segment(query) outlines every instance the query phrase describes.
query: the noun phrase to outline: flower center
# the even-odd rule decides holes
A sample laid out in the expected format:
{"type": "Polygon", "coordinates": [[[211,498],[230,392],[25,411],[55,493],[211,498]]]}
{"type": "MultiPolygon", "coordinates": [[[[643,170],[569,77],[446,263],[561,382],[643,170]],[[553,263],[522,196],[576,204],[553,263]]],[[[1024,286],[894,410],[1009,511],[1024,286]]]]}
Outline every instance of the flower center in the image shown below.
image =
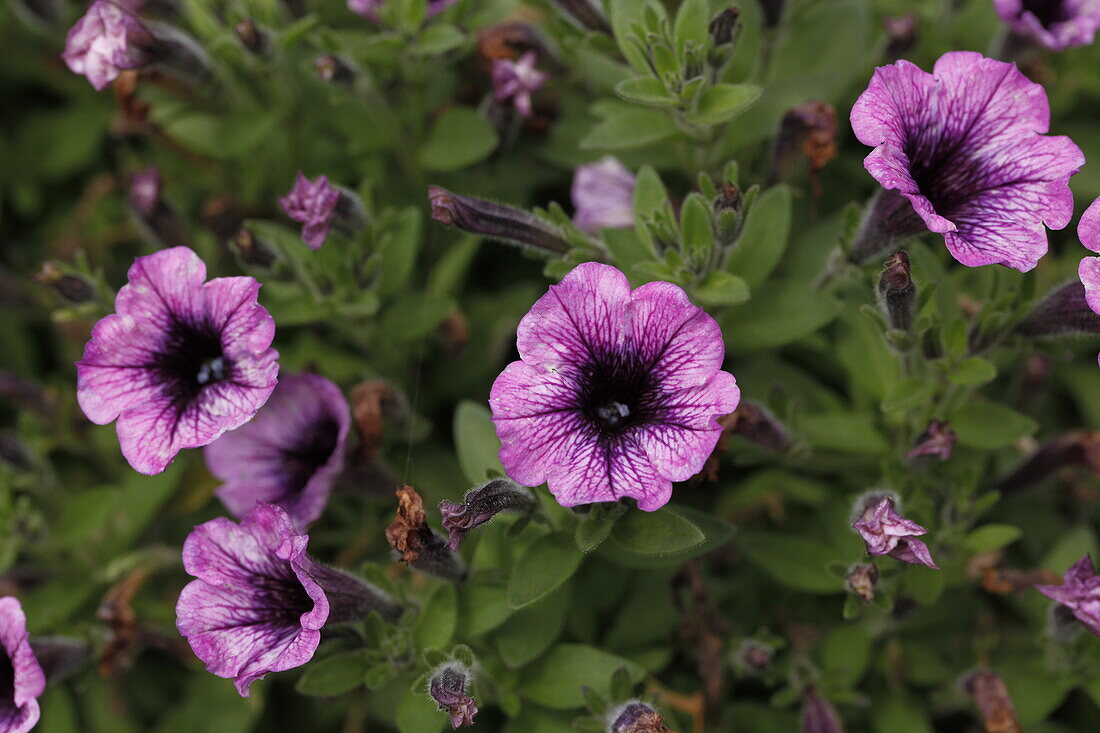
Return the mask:
{"type": "Polygon", "coordinates": [[[331,415],[324,415],[303,432],[294,448],[282,451],[282,465],[287,474],[287,493],[277,501],[288,506],[296,500],[316,471],[327,463],[336,449],[339,435],[339,425],[331,415]]]}
{"type": "Polygon", "coordinates": [[[199,385],[203,385],[224,380],[228,373],[228,366],[224,357],[220,355],[213,358],[205,360],[200,366],[196,379],[199,385]]]}
{"type": "Polygon", "coordinates": [[[1070,12],[1064,0],[1024,0],[1024,9],[1034,14],[1044,27],[1048,27],[1053,24],[1070,20],[1070,12]]]}
{"type": "Polygon", "coordinates": [[[13,664],[6,651],[0,646],[0,720],[8,719],[16,709],[14,698],[14,684],[15,680],[13,664]]]}
{"type": "Polygon", "coordinates": [[[612,428],[620,427],[630,416],[630,410],[628,406],[616,401],[612,401],[606,405],[596,408],[596,417],[602,422],[605,427],[612,428]]]}
{"type": "Polygon", "coordinates": [[[594,360],[583,368],[579,382],[581,410],[590,422],[602,433],[615,434],[647,420],[652,416],[654,393],[649,364],[641,363],[632,353],[606,355],[594,360]]]}
{"type": "Polygon", "coordinates": [[[167,333],[161,352],[156,358],[155,365],[169,384],[177,401],[182,404],[189,402],[204,388],[231,378],[233,363],[222,352],[221,335],[212,325],[205,323],[192,323],[177,321],[167,333]]]}

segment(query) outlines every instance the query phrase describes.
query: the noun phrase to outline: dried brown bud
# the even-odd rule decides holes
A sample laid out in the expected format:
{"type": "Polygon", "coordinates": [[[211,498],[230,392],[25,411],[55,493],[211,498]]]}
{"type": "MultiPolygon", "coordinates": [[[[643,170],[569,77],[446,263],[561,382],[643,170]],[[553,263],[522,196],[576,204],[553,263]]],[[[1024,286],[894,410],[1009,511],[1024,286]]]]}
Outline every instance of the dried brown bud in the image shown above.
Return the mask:
{"type": "Polygon", "coordinates": [[[1002,678],[991,670],[979,670],[970,674],[963,682],[964,687],[974,700],[982,716],[986,733],[1019,733],[1023,730],[1007,688],[1002,678]]]}
{"type": "Polygon", "coordinates": [[[234,27],[234,32],[246,50],[257,56],[269,56],[271,49],[271,36],[267,31],[261,28],[251,19],[239,21],[234,27]]]}
{"type": "Polygon", "coordinates": [[[638,701],[630,701],[612,713],[612,721],[609,729],[610,733],[673,733],[666,725],[661,715],[648,704],[638,701]]]}
{"type": "Polygon", "coordinates": [[[398,395],[390,384],[382,380],[368,380],[356,386],[352,392],[352,413],[353,421],[361,441],[357,453],[361,459],[370,459],[376,457],[382,442],[385,415],[393,411],[398,402],[398,395]]]}
{"type": "Polygon", "coordinates": [[[848,588],[865,603],[873,601],[875,597],[875,590],[879,575],[877,567],[869,563],[862,563],[852,566],[845,579],[848,588]]]}
{"type": "Polygon", "coordinates": [[[276,258],[274,251],[247,228],[243,227],[229,240],[243,263],[261,268],[268,269],[272,266],[276,258]]]}
{"type": "Polygon", "coordinates": [[[800,153],[808,160],[811,176],[814,180],[827,163],[837,156],[836,140],[837,134],[837,121],[835,109],[828,103],[812,99],[791,109],[783,116],[773,152],[773,180],[783,180],[790,172],[800,153]]]}
{"type": "Polygon", "coordinates": [[[422,572],[455,582],[463,580],[466,574],[461,558],[447,548],[445,540],[435,534],[427,524],[422,499],[412,486],[402,485],[397,488],[398,510],[394,520],[385,532],[389,544],[399,553],[401,561],[422,572]]]}
{"type": "Polygon", "coordinates": [[[314,69],[320,79],[325,82],[345,85],[349,85],[354,81],[355,73],[351,65],[343,59],[333,54],[326,54],[317,58],[314,62],[314,69]]]}

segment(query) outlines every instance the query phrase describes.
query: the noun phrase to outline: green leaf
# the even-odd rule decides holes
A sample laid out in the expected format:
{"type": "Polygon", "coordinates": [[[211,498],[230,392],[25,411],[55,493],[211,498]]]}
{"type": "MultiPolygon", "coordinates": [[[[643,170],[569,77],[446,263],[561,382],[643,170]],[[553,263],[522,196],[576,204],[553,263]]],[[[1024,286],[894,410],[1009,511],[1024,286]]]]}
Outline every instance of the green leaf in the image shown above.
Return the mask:
{"type": "Polygon", "coordinates": [[[491,123],[483,116],[471,109],[463,107],[453,107],[444,112],[436,121],[426,141],[418,152],[419,162],[428,170],[441,171],[458,170],[472,165],[488,157],[498,146],[499,138],[491,123]]]}
{"type": "Polygon", "coordinates": [[[830,680],[835,680],[839,686],[846,687],[856,685],[868,669],[871,653],[871,640],[866,630],[860,626],[852,624],[836,625],[826,636],[821,647],[822,665],[830,680]]]}
{"type": "Polygon", "coordinates": [[[1014,542],[1022,536],[1022,530],[1015,526],[1003,524],[989,524],[977,528],[967,534],[963,542],[964,548],[973,553],[985,552],[1000,549],[1014,542]]]}
{"type": "Polygon", "coordinates": [[[422,235],[422,215],[417,207],[408,207],[398,214],[382,237],[378,247],[381,267],[376,291],[381,295],[397,294],[406,286],[413,270],[422,235]]]}
{"type": "Polygon", "coordinates": [[[458,603],[456,591],[452,584],[446,583],[437,587],[426,604],[413,630],[413,638],[419,649],[433,648],[441,649],[451,641],[456,630],[458,614],[458,603]]]}
{"type": "Polygon", "coordinates": [[[888,413],[898,413],[926,404],[934,397],[936,390],[936,384],[930,380],[911,377],[893,384],[887,391],[885,398],[881,404],[882,411],[888,413]]]}
{"type": "Polygon", "coordinates": [[[727,349],[731,352],[772,349],[796,341],[817,331],[833,320],[842,310],[842,304],[830,295],[814,290],[804,282],[791,280],[784,282],[773,282],[766,288],[757,290],[750,301],[742,305],[729,308],[720,317],[727,349]]]}
{"type": "Polygon", "coordinates": [[[933,728],[925,705],[913,697],[894,692],[889,692],[874,701],[871,716],[875,733],[933,733],[933,728]]]}
{"type": "Polygon", "coordinates": [[[615,39],[623,56],[636,72],[643,74],[648,73],[648,65],[645,55],[630,39],[632,34],[629,28],[633,22],[641,23],[643,18],[643,10],[646,0],[611,0],[609,8],[610,20],[615,39]]]}
{"type": "Polygon", "coordinates": [[[504,475],[504,470],[499,458],[500,443],[488,409],[482,405],[468,400],[459,403],[454,416],[453,431],[460,466],[468,481],[475,484],[483,483],[491,474],[504,475]]]}
{"type": "Polygon", "coordinates": [[[830,546],[820,541],[806,537],[768,532],[743,533],[738,540],[738,545],[749,560],[766,572],[779,583],[805,592],[829,594],[843,592],[843,583],[825,570],[826,563],[833,558],[834,552],[830,546]]]}
{"type": "Polygon", "coordinates": [[[1038,428],[1038,424],[1033,420],[1006,406],[995,403],[979,403],[966,405],[949,417],[950,424],[956,433],[960,445],[978,449],[994,449],[1008,446],[1025,437],[1032,435],[1038,428]]]}
{"type": "Polygon", "coordinates": [[[440,711],[437,704],[431,699],[426,690],[422,691],[407,690],[403,695],[397,706],[396,717],[397,727],[400,733],[439,733],[448,724],[448,720],[444,712],[440,711]]]}
{"type": "Polygon", "coordinates": [[[606,697],[610,695],[610,682],[616,670],[621,667],[626,669],[632,682],[636,685],[644,676],[644,670],[633,662],[586,645],[568,643],[555,646],[540,660],[527,670],[523,676],[519,691],[525,698],[551,709],[570,709],[580,707],[585,703],[582,688],[587,686],[606,697]]]}
{"type": "Polygon", "coordinates": [[[777,185],[759,195],[753,203],[747,215],[744,226],[735,246],[729,254],[725,263],[725,269],[743,278],[752,286],[758,285],[766,279],[780,262],[788,244],[792,212],[791,193],[787,186],[777,185]]]}
{"type": "Polygon", "coordinates": [[[466,42],[466,35],[453,25],[442,23],[434,23],[424,30],[415,44],[412,48],[412,53],[416,55],[429,56],[437,56],[460,46],[466,42]]]}
{"type": "Polygon", "coordinates": [[[680,213],[680,223],[684,256],[691,265],[702,266],[709,264],[715,246],[712,225],[713,215],[710,207],[701,194],[692,193],[682,203],[680,213]]]}
{"type": "Polygon", "coordinates": [[[518,609],[528,606],[543,598],[555,590],[571,577],[580,565],[584,555],[577,547],[572,536],[562,531],[542,536],[530,544],[516,560],[508,584],[508,603],[511,608],[518,609]]]}
{"type": "Polygon", "coordinates": [[[626,508],[618,503],[612,510],[608,511],[601,505],[596,505],[577,523],[574,538],[578,548],[583,552],[588,553],[595,549],[607,539],[611,532],[615,523],[623,514],[626,508]]]}
{"type": "Polygon", "coordinates": [[[705,554],[721,547],[731,540],[735,533],[735,527],[710,513],[687,506],[679,505],[667,505],[663,511],[674,510],[677,514],[689,521],[707,537],[704,542],[686,550],[664,555],[628,551],[617,542],[606,542],[600,548],[599,555],[622,567],[647,569],[676,566],[691,558],[705,554]]]}
{"type": "Polygon", "coordinates": [[[875,426],[874,420],[868,415],[844,412],[832,412],[801,416],[797,426],[806,440],[813,448],[821,450],[832,450],[862,455],[877,455],[887,453],[891,446],[875,426]]]}
{"type": "Polygon", "coordinates": [[[706,47],[709,41],[708,29],[710,17],[708,0],[684,0],[677,13],[674,22],[673,37],[682,59],[686,46],[693,43],[706,47]]]}
{"type": "Polygon", "coordinates": [[[705,539],[703,532],[689,520],[666,507],[658,511],[650,512],[635,510],[628,512],[614,527],[611,534],[613,540],[617,545],[630,552],[643,555],[666,555],[686,551],[703,543],[705,539]]]}
{"type": "Polygon", "coordinates": [[[644,109],[619,110],[596,125],[579,143],[582,150],[624,150],[646,146],[668,138],[678,131],[670,117],[661,111],[644,109]]]}
{"type": "Polygon", "coordinates": [[[673,107],[678,105],[679,100],[668,92],[662,82],[652,77],[637,77],[622,81],[615,86],[615,92],[620,96],[630,101],[648,105],[673,107]]]}
{"type": "Polygon", "coordinates": [[[692,288],[691,292],[694,300],[705,306],[713,306],[736,305],[748,301],[751,297],[749,285],[741,278],[724,271],[712,271],[705,276],[702,282],[692,288]]]}
{"type": "Polygon", "coordinates": [[[932,605],[941,597],[945,587],[946,580],[944,571],[916,565],[906,567],[903,582],[906,591],[916,602],[922,605],[932,605]]]}
{"type": "Polygon", "coordinates": [[[667,191],[659,175],[652,167],[647,165],[638,170],[633,197],[633,205],[636,227],[641,228],[644,222],[655,217],[668,207],[668,196],[667,191]]]}
{"type": "Polygon", "coordinates": [[[309,664],[305,672],[299,679],[296,685],[296,691],[303,695],[318,696],[336,696],[354,689],[362,684],[369,665],[360,654],[338,654],[309,664]]]}
{"type": "Polygon", "coordinates": [[[497,628],[507,620],[513,612],[508,603],[506,587],[490,585],[472,585],[465,589],[460,598],[462,628],[469,636],[478,636],[497,628]]]}
{"type": "Polygon", "coordinates": [[[978,357],[972,357],[959,362],[954,369],[948,375],[949,380],[954,383],[967,386],[979,386],[992,381],[996,376],[996,368],[992,363],[985,359],[978,357]]]}
{"type": "Polygon", "coordinates": [[[628,275],[634,270],[635,265],[653,259],[656,255],[648,242],[639,235],[635,229],[602,229],[600,235],[611,254],[615,264],[628,275]]]}
{"type": "Polygon", "coordinates": [[[407,343],[423,337],[435,330],[446,317],[456,309],[456,304],[453,298],[412,291],[400,296],[391,303],[381,315],[379,330],[384,340],[390,343],[407,343]]]}
{"type": "Polygon", "coordinates": [[[512,615],[494,634],[494,642],[502,660],[509,668],[516,669],[525,666],[537,658],[555,642],[561,633],[568,615],[571,588],[566,584],[542,600],[512,615]]]}
{"type": "Polygon", "coordinates": [[[685,115],[688,122],[698,125],[709,126],[725,123],[740,114],[759,99],[762,89],[756,86],[744,84],[740,85],[718,84],[708,89],[698,98],[695,111],[685,115]]]}

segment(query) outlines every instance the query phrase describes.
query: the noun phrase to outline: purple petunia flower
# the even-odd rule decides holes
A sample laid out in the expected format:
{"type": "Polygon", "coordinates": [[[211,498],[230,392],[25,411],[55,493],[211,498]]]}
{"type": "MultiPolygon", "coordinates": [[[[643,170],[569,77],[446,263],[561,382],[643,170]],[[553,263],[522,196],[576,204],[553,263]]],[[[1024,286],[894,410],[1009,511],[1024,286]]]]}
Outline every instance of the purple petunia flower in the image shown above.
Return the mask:
{"type": "Polygon", "coordinates": [[[1100,577],[1095,572],[1090,554],[1087,554],[1065,572],[1063,584],[1058,586],[1048,585],[1035,585],[1036,589],[1045,596],[1061,604],[1071,611],[1082,624],[1093,634],[1100,636],[1100,577]]]}
{"type": "Polygon", "coordinates": [[[637,178],[613,156],[606,156],[598,161],[577,168],[572,183],[571,195],[575,211],[573,219],[576,226],[583,231],[593,233],[602,228],[630,228],[634,226],[633,211],[633,194],[637,178]]]}
{"type": "Polygon", "coordinates": [[[206,446],[225,432],[245,424],[268,399],[278,379],[278,352],[270,348],[275,329],[274,320],[256,300],[260,284],[251,277],[218,278],[205,282],[206,266],[189,247],[176,247],[137,259],[116,299],[116,312],[98,321],[77,367],[77,400],[91,422],[103,425],[115,420],[122,453],[134,469],[146,474],[161,473],[181,449],[206,446]]]}
{"type": "Polygon", "coordinates": [[[536,509],[537,501],[530,491],[507,479],[494,479],[467,492],[461,504],[445,500],[438,503],[443,525],[449,536],[447,547],[451,552],[456,552],[467,534],[473,529],[492,520],[499,512],[510,511],[529,515],[536,509]]]}
{"type": "MultiPolygon", "coordinates": [[[[378,9],[385,5],[385,0],[347,0],[347,7],[354,13],[374,22],[378,21],[378,9]]],[[[426,18],[432,18],[459,0],[429,0],[426,12],[426,18]]]]}
{"type": "Polygon", "coordinates": [[[234,517],[244,517],[259,500],[283,506],[298,526],[304,527],[317,519],[324,510],[335,479],[343,467],[345,445],[350,425],[350,408],[339,388],[329,380],[314,374],[282,376],[270,398],[250,422],[218,439],[203,450],[207,465],[213,475],[226,482],[216,493],[234,517]]]}
{"type": "Polygon", "coordinates": [[[927,534],[927,530],[918,524],[901,516],[895,509],[895,503],[893,497],[873,494],[865,502],[863,510],[852,526],[862,537],[866,543],[868,554],[874,556],[888,555],[904,562],[915,564],[921,564],[934,569],[939,569],[933,560],[925,543],[915,537],[927,534]]]}
{"type": "Polygon", "coordinates": [[[471,672],[463,665],[451,662],[444,665],[434,671],[429,683],[429,694],[438,705],[440,710],[445,711],[450,718],[452,728],[473,727],[478,710],[476,702],[468,693],[471,672]]]}
{"type": "Polygon", "coordinates": [[[1030,39],[1051,50],[1059,51],[1092,43],[1095,35],[1100,26],[1100,0],[993,0],[996,12],[1015,34],[1030,39]]]}
{"type": "Polygon", "coordinates": [[[491,75],[494,88],[493,97],[498,103],[511,99],[515,107],[523,117],[529,117],[532,112],[531,94],[541,88],[549,79],[549,74],[536,70],[537,54],[533,51],[527,51],[517,62],[510,59],[493,59],[491,75]]]}
{"type": "MultiPolygon", "coordinates": [[[[1086,257],[1080,262],[1078,271],[1079,277],[1084,287],[1086,303],[1093,312],[1100,315],[1100,257],[1086,257]]],[[[1083,213],[1078,226],[1078,236],[1084,246],[1095,252],[1100,252],[1100,198],[1097,198],[1083,213]]]]}
{"type": "Polygon", "coordinates": [[[259,501],[239,525],[221,516],[196,527],[184,543],[183,562],[186,571],[197,578],[183,588],[176,607],[178,631],[187,639],[197,657],[206,663],[207,671],[224,678],[233,678],[240,696],[248,697],[251,684],[271,672],[282,671],[303,665],[311,659],[318,646],[324,625],[358,620],[374,609],[391,619],[401,614],[401,607],[378,590],[357,579],[313,561],[306,553],[309,537],[298,532],[283,508],[259,501]]]}
{"type": "Polygon", "coordinates": [[[31,646],[26,628],[26,617],[18,600],[11,596],[0,598],[0,645],[5,656],[0,661],[7,673],[0,676],[0,733],[26,733],[35,727],[40,717],[38,698],[45,690],[46,678],[31,646]]]}
{"type": "Polygon", "coordinates": [[[106,0],[96,0],[68,32],[63,59],[72,72],[85,75],[96,90],[102,90],[118,77],[122,70],[135,69],[145,66],[154,61],[152,50],[154,42],[148,30],[139,19],[122,7],[106,0]]]}
{"type": "Polygon", "coordinates": [[[668,282],[653,282],[632,291],[626,277],[614,267],[592,262],[579,265],[533,305],[518,327],[517,345],[521,360],[511,363],[496,379],[489,399],[501,444],[500,457],[510,477],[529,487],[546,482],[559,503],[565,507],[632,497],[644,511],[654,511],[669,501],[673,481],[684,481],[700,471],[723,431],[716,419],[735,411],[741,394],[732,375],[721,370],[725,345],[717,322],[690,301],[682,289],[668,282]]]}
{"type": "Polygon", "coordinates": [[[891,238],[911,235],[926,230],[942,234],[952,256],[967,266],[1002,264],[1027,272],[1048,249],[1044,224],[1056,230],[1069,224],[1074,201],[1067,182],[1085,161],[1080,149],[1067,137],[1048,136],[1049,108],[1044,90],[1009,64],[984,57],[976,52],[945,53],[936,63],[932,75],[905,61],[878,68],[869,86],[853,107],[850,120],[858,140],[876,148],[865,160],[865,168],[886,190],[876,201],[852,253],[853,259],[863,260],[888,244],[891,238]]]}
{"type": "Polygon", "coordinates": [[[313,250],[318,250],[323,245],[333,226],[341,196],[340,191],[329,183],[327,176],[321,175],[312,182],[299,171],[294,187],[286,196],[279,199],[280,204],[284,211],[292,220],[303,223],[302,234],[303,241],[313,250]]]}

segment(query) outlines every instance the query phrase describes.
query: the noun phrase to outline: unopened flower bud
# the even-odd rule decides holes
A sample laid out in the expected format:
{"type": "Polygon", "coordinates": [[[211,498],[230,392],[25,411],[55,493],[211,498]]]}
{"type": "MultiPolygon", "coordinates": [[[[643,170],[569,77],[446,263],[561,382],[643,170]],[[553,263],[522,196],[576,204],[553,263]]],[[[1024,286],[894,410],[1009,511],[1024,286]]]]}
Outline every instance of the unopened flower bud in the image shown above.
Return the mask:
{"type": "Polygon", "coordinates": [[[449,534],[450,540],[447,545],[451,551],[456,551],[468,532],[474,528],[492,520],[501,511],[513,511],[525,514],[533,512],[537,504],[534,496],[530,490],[508,479],[495,479],[483,485],[467,492],[461,504],[448,501],[441,501],[439,507],[443,520],[443,525],[449,534]]]}
{"type": "Polygon", "coordinates": [[[445,225],[475,234],[555,255],[561,255],[569,252],[570,246],[556,227],[521,209],[485,200],[460,196],[438,186],[429,186],[429,199],[432,209],[432,218],[445,225]]]}
{"type": "Polygon", "coordinates": [[[787,430],[764,405],[753,400],[743,400],[736,411],[724,419],[728,425],[730,433],[739,437],[759,447],[778,452],[786,451],[791,445],[791,439],[787,430]]]}
{"type": "Polygon", "coordinates": [[[946,421],[932,420],[919,439],[916,446],[906,454],[911,459],[926,456],[934,456],[942,460],[946,460],[951,456],[957,436],[946,421]]]}
{"type": "Polygon", "coordinates": [[[234,32],[244,48],[253,55],[265,57],[270,55],[272,48],[272,39],[270,33],[256,24],[252,19],[246,19],[237,23],[234,27],[234,32]]]}
{"type": "Polygon", "coordinates": [[[243,263],[252,266],[269,270],[276,260],[276,255],[271,246],[263,241],[246,227],[242,227],[229,241],[243,263]]]}
{"type": "Polygon", "coordinates": [[[448,549],[446,542],[432,531],[427,524],[422,499],[412,486],[404,485],[395,490],[399,501],[396,517],[385,533],[388,541],[400,556],[402,562],[424,573],[454,582],[460,582],[466,577],[466,571],[460,556],[448,549]]]}
{"type": "Polygon", "coordinates": [[[719,48],[727,46],[732,47],[736,42],[741,30],[741,15],[738,6],[732,6],[716,14],[709,24],[709,31],[714,47],[719,48]]]}
{"type": "Polygon", "coordinates": [[[777,27],[782,19],[785,4],[785,0],[758,0],[760,6],[763,14],[765,28],[773,28],[777,27]]]}
{"type": "Polygon", "coordinates": [[[916,42],[918,25],[916,16],[912,12],[904,15],[887,17],[882,21],[887,35],[888,42],[885,52],[888,59],[893,60],[904,57],[914,46],[916,42]]]}
{"type": "Polygon", "coordinates": [[[50,287],[64,300],[75,305],[90,302],[96,297],[94,287],[82,277],[75,275],[63,273],[59,267],[54,262],[48,261],[43,263],[42,267],[34,278],[38,283],[50,287]]]}
{"type": "Polygon", "coordinates": [[[916,291],[911,275],[910,261],[906,252],[899,251],[887,258],[879,282],[878,288],[890,326],[895,329],[906,331],[910,328],[912,321],[912,314],[916,291]]]}
{"type": "Polygon", "coordinates": [[[186,239],[184,227],[172,206],[162,197],[162,183],[159,171],[155,166],[149,166],[145,170],[132,173],[129,182],[128,200],[138,227],[147,238],[162,246],[172,246],[186,239]]]}
{"type": "Polygon", "coordinates": [[[670,729],[665,725],[662,716],[651,706],[639,700],[632,700],[614,709],[608,717],[609,724],[607,729],[608,733],[671,733],[670,729]]]}
{"type": "Polygon", "coordinates": [[[967,675],[963,681],[963,687],[974,700],[983,718],[984,730],[994,733],[1022,733],[1022,727],[1006,685],[1002,678],[991,670],[978,670],[967,675]]]}
{"type": "Polygon", "coordinates": [[[718,246],[724,248],[729,248],[735,243],[739,236],[744,225],[743,196],[741,191],[734,183],[727,182],[722,185],[718,195],[713,202],[715,239],[718,246]]]}
{"type": "Polygon", "coordinates": [[[468,693],[472,670],[456,662],[449,662],[439,667],[433,672],[429,685],[429,693],[440,709],[448,714],[453,729],[473,726],[478,710],[476,702],[468,693]]]}
{"type": "Polygon", "coordinates": [[[1045,443],[1034,453],[1008,475],[997,482],[994,488],[1004,494],[1015,493],[1030,487],[1052,476],[1062,469],[1075,466],[1082,466],[1100,477],[1100,432],[1084,431],[1073,431],[1057,437],[1045,443]]]}
{"type": "Polygon", "coordinates": [[[761,675],[770,670],[775,653],[774,647],[754,639],[744,639],[732,655],[731,660],[735,668],[743,674],[753,676],[761,675]]]}
{"type": "Polygon", "coordinates": [[[0,370],[0,398],[10,401],[19,409],[29,411],[47,419],[52,418],[56,412],[55,400],[44,388],[41,384],[34,380],[21,377],[11,372],[0,370]]]}
{"type": "Polygon", "coordinates": [[[811,686],[806,689],[803,698],[803,704],[801,712],[801,733],[843,733],[843,728],[836,712],[831,703],[818,693],[816,689],[811,686]]]}
{"type": "Polygon", "coordinates": [[[565,16],[582,28],[612,36],[612,29],[601,7],[593,0],[551,0],[552,4],[565,16]]]}
{"type": "Polygon", "coordinates": [[[1017,331],[1027,336],[1036,337],[1068,335],[1090,333],[1100,333],[1100,315],[1094,312],[1087,302],[1085,288],[1081,281],[1075,280],[1050,292],[1037,303],[1030,312],[1017,326],[1017,331]]]}
{"type": "Polygon", "coordinates": [[[869,563],[859,563],[851,567],[845,579],[848,588],[865,603],[873,601],[875,596],[875,590],[879,574],[877,567],[869,563]]]}
{"type": "Polygon", "coordinates": [[[333,54],[325,54],[314,60],[314,68],[317,75],[323,82],[349,86],[355,81],[355,72],[350,63],[340,57],[333,54]]]}
{"type": "Polygon", "coordinates": [[[30,453],[25,445],[15,436],[4,433],[0,433],[0,459],[8,463],[17,469],[22,470],[28,470],[33,464],[30,453]]]}

